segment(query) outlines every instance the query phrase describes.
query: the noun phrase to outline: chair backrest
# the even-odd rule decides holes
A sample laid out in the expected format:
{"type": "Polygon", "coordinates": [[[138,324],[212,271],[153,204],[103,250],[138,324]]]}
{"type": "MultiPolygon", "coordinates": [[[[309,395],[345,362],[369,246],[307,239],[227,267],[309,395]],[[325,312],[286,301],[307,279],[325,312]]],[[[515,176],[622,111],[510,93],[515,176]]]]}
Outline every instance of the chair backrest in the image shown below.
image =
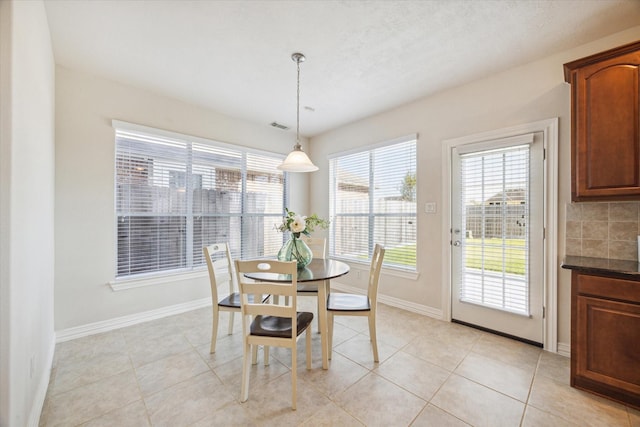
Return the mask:
{"type": "Polygon", "coordinates": [[[237,286],[235,285],[237,280],[233,269],[232,259],[228,243],[216,243],[211,245],[203,247],[203,252],[208,268],[213,304],[217,304],[219,300],[218,295],[218,286],[228,281],[229,289],[229,294],[236,292],[237,286]]]}
{"type": "Polygon", "coordinates": [[[317,238],[306,236],[301,236],[302,239],[312,251],[313,258],[322,259],[326,259],[326,238],[317,238]]]}
{"type": "Polygon", "coordinates": [[[278,261],[270,259],[268,260],[255,260],[247,261],[235,260],[235,270],[241,298],[241,310],[243,318],[243,331],[247,336],[249,324],[246,316],[251,315],[273,316],[290,318],[292,322],[292,330],[297,331],[296,299],[297,291],[297,269],[295,261],[278,261]],[[255,273],[257,272],[284,275],[290,275],[291,279],[287,282],[272,283],[263,281],[257,282],[245,277],[244,273],[255,273]],[[266,304],[261,303],[259,298],[253,302],[249,303],[249,295],[266,295],[290,297],[282,299],[290,301],[284,305],[266,304]]]}
{"type": "Polygon", "coordinates": [[[375,244],[374,250],[371,262],[368,286],[368,296],[370,300],[371,307],[375,309],[377,301],[378,288],[379,278],[381,270],[385,252],[385,248],[379,244],[375,244]]]}

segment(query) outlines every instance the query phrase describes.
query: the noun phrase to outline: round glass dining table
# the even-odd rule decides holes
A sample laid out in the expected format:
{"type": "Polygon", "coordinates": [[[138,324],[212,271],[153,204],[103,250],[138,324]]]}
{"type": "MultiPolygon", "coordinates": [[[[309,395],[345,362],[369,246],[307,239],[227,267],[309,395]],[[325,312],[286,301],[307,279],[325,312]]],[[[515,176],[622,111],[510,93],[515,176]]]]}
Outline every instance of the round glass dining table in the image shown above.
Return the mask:
{"type": "MultiPolygon", "coordinates": [[[[309,291],[305,286],[310,282],[317,282],[317,296],[319,300],[318,308],[318,318],[321,335],[322,357],[322,363],[323,369],[328,369],[328,331],[326,307],[327,297],[330,280],[347,274],[350,270],[349,265],[340,261],[329,259],[321,259],[313,258],[311,263],[297,272],[297,286],[299,292],[309,291]]],[[[264,272],[256,272],[254,273],[245,273],[245,277],[259,281],[267,282],[284,283],[291,282],[291,275],[287,274],[279,274],[264,272]]]]}

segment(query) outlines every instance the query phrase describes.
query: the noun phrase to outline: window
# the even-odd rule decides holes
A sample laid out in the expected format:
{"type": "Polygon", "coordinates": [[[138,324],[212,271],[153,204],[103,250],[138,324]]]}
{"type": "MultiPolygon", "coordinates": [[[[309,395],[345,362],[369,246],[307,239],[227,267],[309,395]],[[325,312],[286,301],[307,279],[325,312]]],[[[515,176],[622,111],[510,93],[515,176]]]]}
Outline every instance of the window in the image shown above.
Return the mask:
{"type": "Polygon", "coordinates": [[[117,261],[116,278],[124,278],[140,274],[188,270],[205,264],[201,247],[216,242],[229,242],[233,256],[247,258],[276,254],[283,242],[283,236],[273,226],[281,221],[287,195],[286,176],[276,168],[284,156],[251,150],[235,146],[114,121],[116,132],[115,198],[117,243],[117,261]]]}
{"type": "Polygon", "coordinates": [[[361,150],[335,154],[330,157],[330,208],[331,222],[330,255],[337,258],[366,262],[370,260],[375,243],[383,244],[386,249],[384,265],[412,270],[416,270],[416,135],[411,135],[361,150]]]}

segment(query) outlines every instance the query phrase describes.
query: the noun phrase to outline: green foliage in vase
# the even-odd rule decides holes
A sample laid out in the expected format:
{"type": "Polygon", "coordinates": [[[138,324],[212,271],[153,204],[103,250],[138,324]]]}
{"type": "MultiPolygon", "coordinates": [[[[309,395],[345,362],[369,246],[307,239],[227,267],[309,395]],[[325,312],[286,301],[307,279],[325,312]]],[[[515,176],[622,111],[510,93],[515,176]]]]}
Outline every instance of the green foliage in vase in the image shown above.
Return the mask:
{"type": "Polygon", "coordinates": [[[302,234],[309,236],[315,229],[317,227],[325,229],[329,226],[329,221],[321,218],[316,214],[309,216],[301,216],[292,211],[285,207],[286,214],[281,224],[275,227],[281,232],[290,231],[297,239],[302,234]]]}

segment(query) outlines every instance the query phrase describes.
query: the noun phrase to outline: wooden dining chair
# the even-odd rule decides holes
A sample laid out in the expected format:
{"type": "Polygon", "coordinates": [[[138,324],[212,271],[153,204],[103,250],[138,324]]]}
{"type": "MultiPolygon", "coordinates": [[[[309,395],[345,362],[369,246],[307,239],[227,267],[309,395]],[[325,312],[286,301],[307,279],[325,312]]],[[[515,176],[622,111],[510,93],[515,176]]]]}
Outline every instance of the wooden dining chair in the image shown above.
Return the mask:
{"type": "MultiPolygon", "coordinates": [[[[287,262],[271,260],[259,260],[245,261],[235,260],[235,267],[240,290],[243,333],[243,364],[241,394],[241,402],[248,401],[251,361],[250,355],[255,347],[259,345],[265,346],[265,351],[270,346],[284,347],[291,349],[292,405],[292,409],[296,410],[297,392],[297,341],[301,334],[306,331],[306,368],[311,370],[311,337],[309,330],[313,317],[313,313],[307,312],[297,312],[297,290],[297,270],[295,261],[287,262]],[[244,273],[264,272],[291,275],[291,281],[287,283],[254,282],[245,278],[244,273]],[[279,305],[275,304],[253,303],[250,299],[250,295],[267,294],[288,297],[292,304],[279,305]]],[[[268,358],[265,353],[265,364],[268,364],[268,358]]]]}
{"type": "MultiPolygon", "coordinates": [[[[234,313],[241,311],[240,300],[237,284],[237,278],[234,272],[232,259],[228,243],[216,243],[202,248],[208,269],[211,290],[213,311],[212,324],[212,335],[211,340],[210,353],[215,353],[216,347],[218,327],[219,323],[220,311],[224,311],[229,312],[229,319],[228,332],[229,336],[233,333],[234,313]],[[218,287],[226,283],[228,283],[228,295],[221,299],[218,296],[218,287]]],[[[267,299],[269,295],[262,297],[263,301],[267,299]]]]}
{"type": "Polygon", "coordinates": [[[328,346],[329,358],[331,358],[332,350],[332,342],[334,322],[334,316],[339,315],[364,316],[368,316],[369,333],[373,349],[374,362],[379,362],[376,332],[376,319],[377,303],[378,283],[385,251],[382,245],[376,244],[371,261],[367,292],[368,294],[364,295],[341,293],[329,293],[327,300],[328,332],[328,346]]]}

